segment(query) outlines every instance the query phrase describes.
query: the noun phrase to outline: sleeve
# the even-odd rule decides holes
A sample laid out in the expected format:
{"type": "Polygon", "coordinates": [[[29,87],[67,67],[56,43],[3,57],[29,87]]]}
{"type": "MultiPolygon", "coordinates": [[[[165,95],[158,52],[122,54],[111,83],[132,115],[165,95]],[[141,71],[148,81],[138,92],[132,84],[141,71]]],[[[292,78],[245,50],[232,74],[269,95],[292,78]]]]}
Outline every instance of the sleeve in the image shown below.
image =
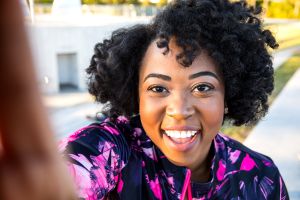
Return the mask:
{"type": "Polygon", "coordinates": [[[115,188],[119,178],[120,173],[124,166],[127,164],[130,152],[128,145],[125,138],[118,128],[118,127],[111,123],[104,122],[100,124],[93,124],[82,129],[81,129],[59,143],[59,148],[65,158],[66,158],[69,171],[72,176],[73,176],[77,190],[79,199],[80,198],[92,200],[97,199],[104,199],[106,194],[115,188]]]}
{"type": "Polygon", "coordinates": [[[272,200],[289,200],[289,195],[286,186],[282,177],[280,174],[278,169],[276,167],[276,172],[273,180],[274,182],[274,189],[271,195],[269,196],[272,197],[268,199],[272,200]]]}

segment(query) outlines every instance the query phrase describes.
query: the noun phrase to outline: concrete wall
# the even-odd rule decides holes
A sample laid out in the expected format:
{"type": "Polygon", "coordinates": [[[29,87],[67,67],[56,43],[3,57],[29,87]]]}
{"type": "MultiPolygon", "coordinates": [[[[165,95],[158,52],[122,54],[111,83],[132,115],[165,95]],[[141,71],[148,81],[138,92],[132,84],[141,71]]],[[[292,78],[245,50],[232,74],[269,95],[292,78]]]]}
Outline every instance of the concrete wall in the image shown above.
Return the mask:
{"type": "Polygon", "coordinates": [[[70,54],[75,55],[77,67],[76,74],[73,73],[74,79],[78,81],[78,90],[82,91],[86,90],[86,81],[85,68],[89,66],[90,59],[93,53],[93,48],[96,43],[103,40],[105,38],[109,37],[112,31],[120,27],[129,26],[135,24],[136,20],[130,20],[125,23],[123,19],[122,23],[116,23],[109,25],[86,26],[82,25],[74,26],[50,25],[50,26],[43,24],[35,25],[31,25],[28,27],[29,37],[31,43],[34,60],[37,68],[38,81],[43,93],[55,93],[60,92],[59,87],[59,68],[58,59],[59,55],[66,55],[70,54]]]}

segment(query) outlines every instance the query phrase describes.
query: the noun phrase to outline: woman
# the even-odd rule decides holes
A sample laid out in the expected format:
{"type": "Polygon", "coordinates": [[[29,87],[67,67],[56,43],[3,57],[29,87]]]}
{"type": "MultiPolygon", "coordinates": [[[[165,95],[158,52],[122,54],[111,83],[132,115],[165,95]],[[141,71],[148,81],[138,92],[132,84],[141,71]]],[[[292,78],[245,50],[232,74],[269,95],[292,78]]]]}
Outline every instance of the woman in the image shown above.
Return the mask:
{"type": "Polygon", "coordinates": [[[265,115],[268,109],[267,100],[273,89],[273,71],[271,57],[266,47],[276,48],[278,46],[270,31],[262,29],[261,21],[258,17],[260,10],[251,9],[243,2],[232,3],[226,0],[175,0],[157,15],[151,23],[118,30],[114,32],[110,38],[95,46],[95,53],[87,70],[89,77],[89,90],[98,102],[106,103],[105,113],[108,117],[104,121],[87,126],[78,131],[62,142],[60,147],[69,161],[68,166],[77,186],[78,196],[85,199],[206,199],[288,199],[287,190],[276,166],[270,158],[249,149],[219,132],[224,120],[228,120],[235,125],[249,124],[255,122],[265,115]]]}
{"type": "Polygon", "coordinates": [[[106,113],[108,117],[105,121],[93,124],[78,131],[61,143],[61,149],[69,160],[67,174],[62,162],[55,152],[54,138],[49,133],[50,128],[41,105],[31,62],[18,0],[11,0],[0,3],[1,40],[0,79],[1,94],[0,113],[0,200],[76,199],[69,174],[73,176],[77,191],[77,196],[83,199],[121,198],[126,199],[289,199],[286,188],[277,168],[270,158],[249,149],[218,132],[224,120],[228,120],[237,125],[248,124],[258,120],[267,112],[267,97],[273,89],[273,75],[272,64],[266,45],[274,49],[277,45],[269,31],[262,31],[261,22],[256,16],[259,12],[248,8],[242,3],[231,3],[219,0],[177,1],[172,3],[148,25],[141,25],[116,31],[110,39],[96,45],[95,54],[87,71],[89,75],[89,89],[99,102],[107,103],[106,113]]]}

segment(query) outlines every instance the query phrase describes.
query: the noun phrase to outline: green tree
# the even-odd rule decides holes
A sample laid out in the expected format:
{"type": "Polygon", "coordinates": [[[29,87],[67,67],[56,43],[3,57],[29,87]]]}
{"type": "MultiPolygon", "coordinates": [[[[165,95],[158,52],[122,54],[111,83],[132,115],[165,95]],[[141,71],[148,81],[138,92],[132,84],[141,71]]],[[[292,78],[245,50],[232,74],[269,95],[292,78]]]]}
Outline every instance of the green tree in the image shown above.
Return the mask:
{"type": "Polygon", "coordinates": [[[54,0],[34,0],[34,3],[43,4],[52,4],[54,0]]]}
{"type": "Polygon", "coordinates": [[[126,2],[124,3],[131,4],[139,4],[140,3],[139,0],[126,0],[126,2]]]}
{"type": "Polygon", "coordinates": [[[81,3],[84,4],[95,4],[98,2],[95,0],[81,0],[81,3]]]}
{"type": "Polygon", "coordinates": [[[300,18],[300,0],[284,0],[280,2],[276,1],[274,1],[270,2],[268,6],[267,15],[268,17],[281,18],[300,18]]]}
{"type": "Polygon", "coordinates": [[[158,8],[159,7],[165,6],[168,2],[168,0],[159,0],[159,2],[157,4],[158,8]]]}
{"type": "MultiPolygon", "coordinates": [[[[264,13],[267,17],[280,18],[300,18],[300,0],[252,0],[246,0],[249,5],[256,6],[260,6],[263,8],[264,12],[264,13]]],[[[231,0],[233,1],[235,0],[231,0]]]]}

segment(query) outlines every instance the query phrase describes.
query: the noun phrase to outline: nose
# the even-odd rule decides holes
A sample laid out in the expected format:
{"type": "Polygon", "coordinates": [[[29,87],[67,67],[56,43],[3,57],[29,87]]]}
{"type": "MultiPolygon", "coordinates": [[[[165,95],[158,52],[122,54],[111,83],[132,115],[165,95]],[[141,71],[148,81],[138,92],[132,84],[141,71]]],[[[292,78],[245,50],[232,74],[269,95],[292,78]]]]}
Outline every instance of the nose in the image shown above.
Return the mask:
{"type": "Polygon", "coordinates": [[[179,94],[177,95],[172,95],[169,97],[169,101],[166,110],[166,115],[175,119],[178,120],[186,119],[192,116],[195,112],[194,108],[191,102],[191,101],[186,94],[179,94]]]}

